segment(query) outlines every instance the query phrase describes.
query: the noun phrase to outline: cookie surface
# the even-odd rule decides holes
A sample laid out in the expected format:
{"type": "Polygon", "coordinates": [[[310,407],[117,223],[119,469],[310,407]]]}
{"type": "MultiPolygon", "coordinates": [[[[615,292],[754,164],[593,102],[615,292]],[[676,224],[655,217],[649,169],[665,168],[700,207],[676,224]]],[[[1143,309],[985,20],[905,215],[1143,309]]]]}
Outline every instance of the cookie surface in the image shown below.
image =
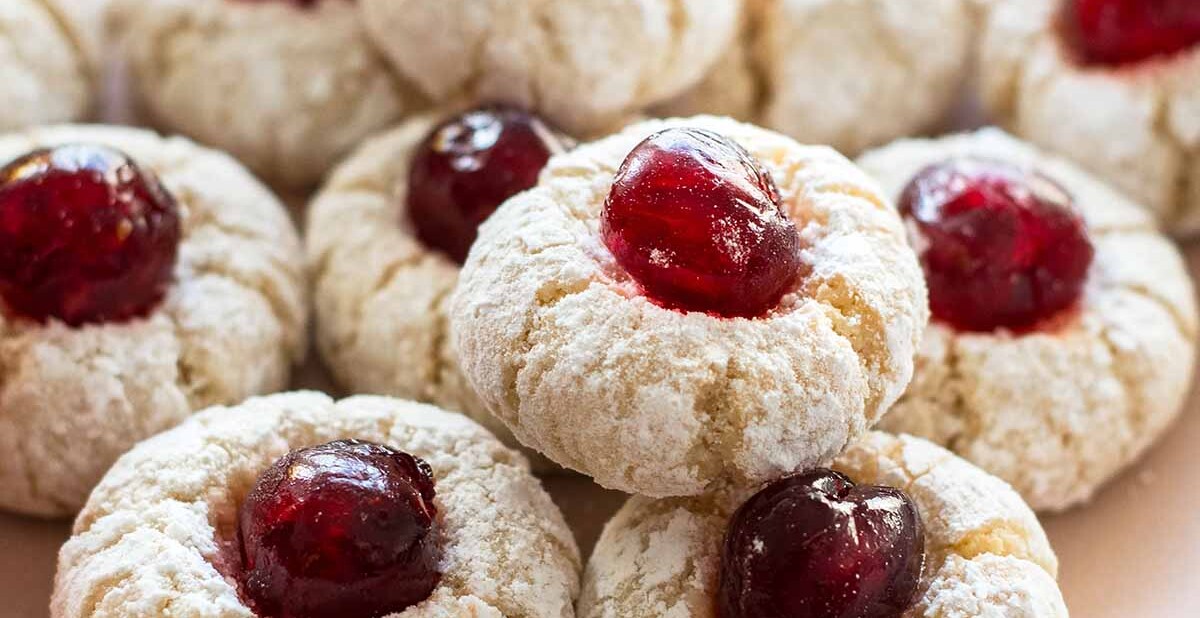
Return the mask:
{"type": "MultiPolygon", "coordinates": [[[[383,394],[430,402],[446,409],[463,412],[515,447],[519,446],[505,425],[491,415],[462,375],[449,332],[448,300],[458,278],[459,265],[442,253],[427,247],[416,237],[407,214],[406,190],[410,165],[414,152],[438,122],[437,115],[420,116],[367,142],[335,171],[310,207],[306,242],[316,309],[318,350],[339,383],[354,392],[383,394]]],[[[533,458],[538,468],[551,467],[546,462],[533,458]]]]}
{"type": "Polygon", "coordinates": [[[732,48],[699,86],[660,109],[668,115],[722,114],[757,123],[807,143],[826,144],[851,155],[899,137],[932,128],[943,119],[952,106],[967,75],[974,24],[969,0],[915,0],[899,3],[882,0],[750,0],[744,8],[740,42],[732,48]]]}
{"type": "Polygon", "coordinates": [[[181,422],[193,410],[284,388],[292,365],[303,357],[306,346],[306,305],[301,248],[294,228],[279,201],[233,159],[179,138],[165,139],[148,132],[123,128],[59,126],[0,136],[0,160],[7,162],[38,148],[61,144],[93,143],[115,147],[155,173],[180,205],[183,231],[174,283],[157,309],[144,319],[71,328],[59,322],[41,323],[0,315],[0,507],[43,516],[69,516],[77,510],[109,465],[138,441],[181,422]]]}
{"type": "Polygon", "coordinates": [[[94,89],[98,78],[86,44],[83,24],[72,22],[73,16],[52,0],[11,0],[0,5],[0,110],[0,133],[36,125],[81,120],[92,110],[94,89]]]}
{"type": "Polygon", "coordinates": [[[911,374],[913,353],[928,316],[921,274],[896,212],[862,172],[828,148],[802,146],[777,134],[725,119],[702,117],[647,122],[552,159],[536,188],[511,199],[483,226],[452,301],[451,321],[464,372],[484,402],[527,444],[561,465],[591,475],[604,486],[655,496],[699,494],[715,482],[752,483],[830,459],[876,420],[901,393],[911,374]],[[668,127],[697,127],[726,136],[746,148],[779,185],[784,210],[799,230],[804,276],[769,315],[756,319],[729,319],[665,309],[646,298],[601,242],[599,217],[617,168],[644,137],[668,127]]]}
{"type": "Polygon", "coordinates": [[[1039,171],[1068,190],[1087,227],[1096,253],[1078,312],[1056,329],[1019,334],[1004,332],[965,333],[934,320],[920,348],[913,384],[880,426],[891,431],[912,433],[935,441],[1012,484],[1036,510],[1061,510],[1085,501],[1104,483],[1139,457],[1175,418],[1190,387],[1197,331],[1197,315],[1192,286],[1177,248],[1157,232],[1148,214],[1071,163],[1045,154],[995,129],[936,140],[903,141],[861,157],[859,165],[880,180],[889,195],[898,197],[913,177],[929,165],[962,156],[989,158],[1039,171]]]}
{"type": "Polygon", "coordinates": [[[385,398],[360,397],[337,401],[317,393],[295,393],[251,400],[235,408],[216,408],[198,414],[180,427],[144,442],[122,458],[99,485],[76,522],[73,536],[61,549],[51,609],[53,618],[159,616],[252,618],[255,614],[242,603],[227,574],[238,567],[226,560],[239,505],[262,471],[292,449],[350,438],[390,445],[426,460],[433,468],[442,536],[441,582],[429,599],[394,616],[430,618],[451,616],[569,618],[579,586],[580,559],[571,532],[523,459],[469,419],[415,403],[385,398]]]}
{"type": "Polygon", "coordinates": [[[549,2],[542,0],[443,0],[437,3],[420,0],[363,0],[369,30],[393,64],[428,96],[438,102],[494,103],[502,102],[534,109],[569,132],[583,136],[618,124],[623,118],[678,94],[698,81],[733,38],[739,0],[577,0],[570,2],[549,2]]]}
{"type": "Polygon", "coordinates": [[[1200,46],[1169,57],[1153,58],[1123,67],[1082,67],[1064,43],[1055,16],[1060,3],[994,0],[985,4],[980,65],[982,98],[991,116],[1017,135],[1057,154],[1069,157],[1149,210],[1161,226],[1178,235],[1200,232],[1200,46]]]}
{"type": "MultiPolygon", "coordinates": [[[[902,615],[906,618],[926,617],[955,618],[990,616],[1041,618],[1067,617],[1067,610],[1055,580],[1058,562],[1035,515],[1008,486],[941,448],[916,438],[871,432],[841,455],[832,466],[860,484],[892,486],[904,490],[916,505],[924,521],[926,560],[919,602],[902,615]]],[[[623,618],[629,616],[716,618],[715,599],[722,546],[730,516],[748,496],[749,492],[721,492],[705,497],[654,501],[643,497],[632,498],[607,525],[586,570],[578,614],[582,618],[623,618]]]]}
{"type": "Polygon", "coordinates": [[[293,189],[311,186],[360,140],[421,106],[420,98],[395,78],[366,36],[358,4],[337,0],[321,0],[305,8],[293,2],[250,2],[219,0],[115,0],[109,11],[110,26],[129,65],[136,99],[150,119],[165,130],[177,131],[230,152],[268,180],[293,189]]]}

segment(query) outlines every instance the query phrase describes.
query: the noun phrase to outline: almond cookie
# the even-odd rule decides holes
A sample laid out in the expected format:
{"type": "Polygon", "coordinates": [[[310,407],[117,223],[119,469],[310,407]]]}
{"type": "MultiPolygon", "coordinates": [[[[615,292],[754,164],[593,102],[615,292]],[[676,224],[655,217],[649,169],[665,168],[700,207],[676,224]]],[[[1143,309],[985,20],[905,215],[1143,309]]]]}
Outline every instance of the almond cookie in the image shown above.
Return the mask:
{"type": "Polygon", "coordinates": [[[179,423],[194,409],[282,389],[306,349],[303,256],[296,233],[280,202],[233,159],[179,138],[163,139],[151,133],[125,128],[62,126],[0,136],[0,224],[0,507],[39,516],[73,515],[110,464],[136,442],[179,423]]]}
{"type": "Polygon", "coordinates": [[[465,374],[489,409],[506,423],[520,441],[566,467],[591,475],[607,487],[652,496],[695,495],[717,482],[752,484],[831,459],[889,408],[910,380],[913,356],[928,317],[921,273],[896,211],[867,176],[829,148],[804,146],[777,134],[727,119],[701,117],[645,122],[550,160],[537,187],[508,200],[482,227],[451,302],[451,327],[465,374]]]}
{"type": "Polygon", "coordinates": [[[0,111],[0,133],[36,125],[81,120],[92,111],[96,77],[94,61],[83,24],[76,21],[71,11],[59,6],[60,1],[42,0],[10,0],[0,4],[0,111]]]}
{"type": "Polygon", "coordinates": [[[177,131],[228,151],[270,181],[290,189],[304,189],[316,183],[342,157],[367,136],[383,128],[421,105],[419,98],[395,77],[366,37],[358,4],[341,0],[294,1],[285,0],[115,0],[109,11],[110,28],[130,69],[136,99],[145,114],[164,130],[177,131]]]}
{"type": "Polygon", "coordinates": [[[569,3],[541,0],[361,0],[370,32],[398,70],[436,101],[505,102],[532,108],[567,130],[579,136],[603,130],[653,104],[663,102],[697,83],[723,52],[735,34],[736,16],[741,0],[575,0],[569,3]]]}
{"type": "MultiPolygon", "coordinates": [[[[534,185],[549,156],[563,152],[570,142],[531,114],[509,107],[489,106],[446,116],[420,116],[366,143],[332,174],[310,209],[306,243],[314,282],[318,349],[339,383],[354,392],[384,394],[430,402],[451,410],[462,411],[517,447],[506,426],[491,415],[462,376],[448,330],[448,300],[479,223],[507,198],[534,185]]],[[[548,467],[540,458],[533,458],[539,468],[548,467]]]]}
{"type": "Polygon", "coordinates": [[[666,115],[723,114],[758,123],[808,143],[828,144],[844,152],[853,153],[932,127],[942,121],[955,102],[967,75],[974,21],[969,0],[912,0],[900,3],[887,0],[749,0],[742,16],[741,39],[699,86],[659,110],[666,115]]]}
{"type": "Polygon", "coordinates": [[[630,500],[606,527],[587,568],[577,614],[583,618],[622,618],[630,616],[685,616],[693,618],[742,618],[812,614],[814,605],[834,615],[961,618],[992,617],[1065,618],[1068,614],[1056,582],[1057,560],[1036,517],[1009,486],[944,450],[921,439],[871,432],[840,456],[831,471],[816,471],[776,481],[752,497],[753,491],[722,491],[705,497],[659,500],[637,497],[630,500]]]}
{"type": "Polygon", "coordinates": [[[1087,500],[1097,488],[1141,455],[1178,413],[1191,382],[1197,327],[1193,288],[1177,249],[1157,232],[1149,216],[1130,201],[1072,165],[992,129],[933,141],[905,141],[865,155],[859,162],[898,200],[926,269],[933,317],[920,350],[913,384],[881,426],[929,438],[1012,484],[1036,510],[1061,510],[1087,500]]]}
{"type": "Polygon", "coordinates": [[[985,14],[980,63],[982,96],[991,114],[1017,135],[1076,162],[1148,208],[1160,225],[1177,234],[1192,234],[1200,230],[1200,4],[1188,0],[1137,2],[1126,0],[993,0],[985,14]]]}
{"type": "Polygon", "coordinates": [[[93,493],[60,553],[51,607],[53,618],[161,616],[224,618],[266,616],[447,618],[452,616],[570,618],[579,588],[580,557],[573,538],[556,506],[531,474],[524,459],[467,418],[416,403],[377,397],[358,397],[337,401],[318,393],[292,393],[250,400],[236,407],[205,410],[178,427],[142,443],[120,459],[93,493]]]}

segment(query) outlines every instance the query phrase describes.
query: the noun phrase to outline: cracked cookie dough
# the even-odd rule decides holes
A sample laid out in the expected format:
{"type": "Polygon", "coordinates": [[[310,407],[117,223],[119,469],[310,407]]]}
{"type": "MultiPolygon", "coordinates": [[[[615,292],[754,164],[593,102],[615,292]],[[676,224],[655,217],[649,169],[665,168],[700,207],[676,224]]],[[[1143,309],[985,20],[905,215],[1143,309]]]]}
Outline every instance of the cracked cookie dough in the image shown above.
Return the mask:
{"type": "Polygon", "coordinates": [[[903,141],[863,156],[858,163],[882,182],[888,196],[899,196],[917,173],[933,164],[957,157],[981,157],[1035,170],[1065,188],[1086,225],[1095,253],[1078,305],[1056,324],[1026,332],[965,332],[934,319],[918,352],[916,375],[906,394],[882,422],[881,428],[928,437],[1012,484],[1036,510],[1058,511],[1088,500],[1095,490],[1140,456],[1178,414],[1191,380],[1197,333],[1197,313],[1191,283],[1177,249],[1158,232],[1145,212],[1074,165],[1041,152],[994,129],[932,141],[903,141]]]}
{"type": "Polygon", "coordinates": [[[436,504],[441,535],[440,583],[427,600],[392,616],[410,618],[527,616],[533,618],[571,618],[579,584],[580,559],[573,537],[556,506],[530,473],[524,459],[467,418],[411,402],[377,397],[357,397],[337,402],[317,393],[294,393],[251,400],[237,407],[205,410],[177,428],[146,441],[121,458],[97,488],[75,523],[73,535],[61,549],[50,614],[55,618],[90,618],[171,615],[185,617],[254,618],[232,582],[239,567],[234,538],[239,508],[260,473],[291,450],[341,439],[357,439],[387,445],[421,458],[430,465],[437,484],[436,504]]]}
{"type": "MultiPolygon", "coordinates": [[[[926,559],[916,604],[902,614],[906,618],[973,618],[981,616],[1015,618],[1066,618],[1067,610],[1056,582],[1057,560],[1035,515],[1006,484],[937,446],[918,438],[870,432],[836,459],[832,467],[860,484],[888,486],[903,489],[915,504],[924,523],[926,559]]],[[[657,500],[634,496],[608,523],[587,566],[577,614],[582,618],[621,618],[633,616],[717,617],[716,592],[723,543],[731,515],[751,494],[744,491],[720,491],[705,497],[657,500]]]]}
{"type": "Polygon", "coordinates": [[[36,149],[61,144],[98,144],[118,149],[155,174],[180,207],[182,232],[173,279],[164,299],[144,318],[71,327],[57,320],[43,324],[0,311],[0,507],[30,514],[56,517],[74,515],[110,464],[136,442],[179,423],[195,409],[280,389],[286,386],[292,363],[300,361],[306,348],[303,255],[296,232],[278,200],[231,158],[180,138],[164,139],[148,132],[123,128],[63,126],[35,129],[0,137],[0,160],[7,162],[36,149]]]}
{"type": "Polygon", "coordinates": [[[695,495],[720,482],[751,484],[830,459],[881,417],[908,384],[915,350],[928,317],[921,273],[894,208],[860,170],[828,148],[803,146],[781,135],[726,119],[699,117],[647,122],[552,159],[536,188],[507,201],[484,226],[463,270],[451,305],[451,324],[465,374],[488,407],[508,425],[519,440],[564,466],[591,475],[604,486],[652,496],[695,495]],[[723,318],[697,311],[677,311],[649,301],[601,240],[601,215],[621,163],[647,136],[669,129],[702,129],[741,145],[777,183],[784,220],[798,232],[800,276],[770,313],[756,319],[723,318]]]}
{"type": "Polygon", "coordinates": [[[362,0],[369,30],[394,65],[429,97],[440,102],[502,102],[532,108],[572,134],[587,135],[618,125],[623,119],[674,96],[698,82],[734,37],[740,0],[576,0],[569,2],[546,0],[362,0]]]}
{"type": "MultiPolygon", "coordinates": [[[[1060,0],[1017,1],[993,0],[984,14],[980,69],[982,98],[990,114],[1012,132],[1046,149],[1070,158],[1133,198],[1136,203],[1147,208],[1162,227],[1175,234],[1190,235],[1200,231],[1200,45],[1169,55],[1151,57],[1117,65],[1084,63],[1068,42],[1059,16],[1067,4],[1060,0]]],[[[1176,13],[1182,16],[1188,9],[1181,6],[1176,13]]],[[[1113,20],[1121,18],[1121,12],[1114,12],[1113,20]]]]}
{"type": "MultiPolygon", "coordinates": [[[[422,242],[413,224],[407,198],[412,162],[423,141],[442,121],[439,115],[422,115],[370,140],[336,169],[309,209],[307,252],[312,275],[317,322],[317,348],[339,383],[355,392],[393,395],[432,403],[447,409],[463,412],[492,431],[510,446],[519,447],[508,428],[490,413],[460,372],[458,358],[448,333],[448,304],[461,267],[451,256],[422,242]]],[[[538,470],[551,470],[554,466],[530,450],[529,455],[538,470]]]]}
{"type": "Polygon", "coordinates": [[[741,37],[699,86],[657,110],[665,115],[722,114],[763,125],[807,143],[826,144],[851,155],[906,135],[935,127],[951,110],[966,79],[975,24],[970,0],[911,0],[903,3],[886,0],[749,0],[742,15],[741,37]]]}
{"type": "Polygon", "coordinates": [[[81,120],[91,112],[98,78],[86,25],[76,19],[69,9],[52,0],[9,0],[0,4],[0,111],[0,133],[37,125],[81,120]]]}
{"type": "Polygon", "coordinates": [[[230,152],[269,181],[290,189],[303,189],[315,184],[336,162],[366,137],[422,106],[421,98],[394,76],[367,37],[358,4],[341,0],[321,0],[303,5],[288,1],[210,0],[115,0],[109,10],[109,25],[130,68],[135,97],[149,118],[164,130],[177,131],[230,152]]]}

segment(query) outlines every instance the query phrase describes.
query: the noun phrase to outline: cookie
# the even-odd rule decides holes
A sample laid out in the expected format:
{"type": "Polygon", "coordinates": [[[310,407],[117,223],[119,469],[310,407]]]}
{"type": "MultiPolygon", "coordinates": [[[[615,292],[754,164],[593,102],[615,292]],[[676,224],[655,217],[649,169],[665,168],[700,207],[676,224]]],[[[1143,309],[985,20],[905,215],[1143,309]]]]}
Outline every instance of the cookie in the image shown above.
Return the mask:
{"type": "Polygon", "coordinates": [[[863,172],[828,148],[804,146],[768,131],[726,119],[699,117],[645,122],[550,160],[537,187],[508,200],[481,228],[451,302],[451,328],[465,375],[489,409],[506,423],[520,441],[566,467],[591,475],[606,487],[653,496],[695,495],[720,482],[751,484],[831,459],[887,410],[910,379],[913,355],[928,316],[920,271],[895,210],[863,172]],[[637,210],[643,203],[667,208],[662,217],[637,210]],[[675,221],[670,231],[661,230],[655,220],[675,221]],[[662,195],[638,195],[662,186],[662,195]]]}
{"type": "Polygon", "coordinates": [[[306,351],[306,305],[302,251],[295,231],[281,203],[233,159],[180,138],[164,139],[148,132],[126,128],[59,126],[0,136],[0,160],[9,164],[0,183],[0,217],[4,222],[0,253],[0,495],[2,508],[43,516],[68,516],[77,510],[109,465],[138,441],[181,422],[194,410],[284,388],[292,366],[306,351]],[[98,198],[115,198],[109,209],[92,211],[98,198]],[[62,217],[38,218],[51,207],[62,217]],[[128,205],[128,218],[111,218],[128,205]]]}
{"type": "MultiPolygon", "coordinates": [[[[922,231],[921,216],[910,219],[914,240],[922,249],[927,272],[943,281],[928,281],[934,317],[920,349],[913,384],[880,426],[929,438],[1012,484],[1035,509],[1057,511],[1084,502],[1103,484],[1139,457],[1177,415],[1191,383],[1198,321],[1192,286],[1177,248],[1157,232],[1146,211],[1075,166],[994,129],[931,141],[903,141],[863,156],[859,165],[880,180],[889,196],[901,198],[930,177],[927,171],[950,162],[975,160],[994,167],[993,173],[1013,179],[1015,195],[1057,195],[1081,224],[1068,235],[1046,210],[1015,232],[1004,216],[973,218],[974,236],[986,240],[964,245],[962,235],[934,226],[922,231]],[[939,265],[941,248],[988,262],[986,269],[964,273],[977,283],[957,281],[939,265]],[[981,299],[982,308],[957,293],[955,287],[981,299]],[[1073,254],[1084,250],[1090,260],[1076,263],[1073,254]],[[1008,260],[1028,260],[1023,266],[1009,270],[1008,260]],[[1033,307],[1025,307],[1021,297],[1037,299],[1033,307]],[[977,316],[995,323],[973,322],[977,316]]],[[[993,184],[978,203],[999,213],[1008,206],[1003,188],[993,184]]],[[[946,211],[959,205],[939,205],[916,200],[919,208],[946,211]]],[[[945,189],[929,184],[931,194],[945,189]]],[[[954,179],[961,188],[971,181],[954,179]]]]}
{"type": "Polygon", "coordinates": [[[966,80],[974,23],[970,0],[916,0],[899,4],[885,0],[820,0],[801,2],[778,0],[750,0],[743,14],[740,40],[701,84],[658,110],[664,115],[722,114],[757,123],[807,143],[827,144],[850,155],[899,137],[936,127],[953,107],[966,80]]]}
{"type": "MultiPolygon", "coordinates": [[[[264,511],[244,508],[247,501],[263,501],[262,487],[270,487],[268,469],[281,457],[295,458],[298,449],[350,439],[423,460],[436,497],[423,493],[420,500],[435,511],[432,540],[438,581],[424,599],[390,615],[410,617],[459,616],[570,618],[579,585],[580,558],[574,540],[557,508],[530,473],[524,459],[467,418],[406,401],[362,396],[336,402],[317,393],[295,393],[250,400],[237,407],[205,410],[177,428],[146,441],[120,459],[92,495],[60,553],[50,614],[56,618],[158,615],[166,611],[181,616],[254,617],[246,602],[258,583],[247,584],[241,550],[250,551],[242,539],[252,538],[264,511]]],[[[318,457],[306,461],[307,474],[325,474],[318,457]]],[[[313,582],[296,582],[295,595],[312,590],[313,582]]],[[[341,560],[352,561],[354,549],[341,544],[341,560]]],[[[307,530],[316,535],[323,529],[317,520],[307,530]]],[[[331,499],[317,488],[314,500],[331,499]]],[[[391,508],[392,501],[381,501],[376,508],[391,508]]],[[[340,585],[351,587],[361,582],[353,579],[340,585]]]]}
{"type": "Polygon", "coordinates": [[[1014,134],[1052,152],[1070,158],[1148,209],[1160,225],[1176,235],[1200,232],[1200,107],[1200,10],[1191,2],[1125,3],[1102,0],[1062,2],[1001,0],[990,2],[984,14],[979,86],[988,112],[1014,134]],[[1111,19],[1116,28],[1105,31],[1105,20],[1111,19]]]}
{"type": "Polygon", "coordinates": [[[418,96],[392,74],[366,36],[359,7],[343,0],[322,0],[307,3],[212,0],[115,0],[109,10],[110,30],[129,69],[135,100],[147,118],[164,130],[182,133],[229,152],[270,182],[289,189],[303,189],[316,184],[327,171],[363,139],[424,105],[418,96]]]}
{"type": "MultiPolygon", "coordinates": [[[[505,425],[491,415],[462,375],[449,331],[448,304],[463,258],[473,239],[475,226],[508,196],[532,185],[549,155],[564,149],[564,139],[549,134],[553,131],[534,117],[516,109],[491,107],[419,116],[368,141],[335,170],[309,210],[307,249],[313,283],[317,321],[317,346],[338,383],[353,392],[385,394],[434,403],[446,409],[464,412],[513,446],[519,446],[505,425]],[[454,158],[439,177],[431,177],[429,170],[440,165],[439,152],[454,158]],[[509,187],[497,185],[506,181],[516,183],[509,187]]],[[[538,469],[553,468],[539,457],[532,457],[538,469]]]]}
{"type": "MultiPolygon", "coordinates": [[[[924,567],[916,587],[916,600],[905,610],[890,615],[959,618],[990,616],[1045,618],[1068,616],[1056,579],[1057,560],[1035,515],[1007,485],[948,452],[921,439],[872,432],[837,458],[834,468],[856,482],[902,489],[915,506],[923,523],[924,567]]],[[[716,602],[724,596],[723,546],[734,510],[748,500],[749,492],[720,492],[704,497],[657,500],[634,496],[606,526],[587,568],[577,614],[583,618],[615,618],[629,616],[684,616],[710,618],[720,615],[716,602]]],[[[872,563],[865,561],[852,563],[861,569],[872,563]]],[[[770,553],[769,543],[759,549],[770,553]]]]}
{"type": "Polygon", "coordinates": [[[434,3],[417,0],[363,0],[369,30],[394,66],[435,102],[502,102],[532,108],[572,134],[585,135],[608,129],[650,105],[667,100],[695,84],[716,61],[734,35],[739,0],[579,0],[571,2],[548,2],[540,0],[446,0],[434,3]]]}
{"type": "Polygon", "coordinates": [[[0,110],[0,133],[37,125],[81,120],[92,111],[97,78],[94,59],[87,44],[89,32],[75,14],[51,0],[13,0],[0,6],[0,110]]]}

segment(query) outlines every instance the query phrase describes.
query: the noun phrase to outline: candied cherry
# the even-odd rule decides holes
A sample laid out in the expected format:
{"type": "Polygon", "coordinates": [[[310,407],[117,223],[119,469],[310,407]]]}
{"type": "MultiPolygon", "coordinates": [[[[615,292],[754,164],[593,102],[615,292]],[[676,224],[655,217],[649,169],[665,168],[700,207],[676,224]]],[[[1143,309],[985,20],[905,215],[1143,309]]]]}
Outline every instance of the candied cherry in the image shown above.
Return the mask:
{"type": "Polygon", "coordinates": [[[294,451],[279,460],[261,475],[240,509],[238,523],[242,562],[241,589],[257,613],[264,618],[371,618],[401,611],[427,599],[439,582],[434,479],[430,467],[421,459],[385,446],[349,439],[294,451]]]}
{"type": "Polygon", "coordinates": [[[620,266],[638,283],[650,299],[665,307],[685,311],[705,312],[725,317],[760,317],[773,309],[798,280],[800,268],[800,238],[796,227],[782,208],[782,197],[771,175],[740,145],[711,131],[689,128],[672,128],[653,134],[636,147],[620,167],[602,213],[602,238],[620,266]]]}
{"type": "Polygon", "coordinates": [[[99,145],[65,145],[33,151],[0,169],[0,297],[11,312],[40,322],[55,318],[73,326],[129,319],[146,315],[160,302],[173,277],[181,235],[179,206],[154,175],[117,150],[99,145]]]}
{"type": "Polygon", "coordinates": [[[1074,48],[1083,63],[1091,65],[1120,65],[1181,52],[1200,45],[1200,3],[1195,0],[1067,0],[1064,12],[1064,24],[1068,41],[1074,48]]]}
{"type": "Polygon", "coordinates": [[[718,604],[720,618],[897,618],[915,602],[925,554],[923,523],[915,506],[904,492],[891,487],[857,486],[841,473],[820,469],[774,481],[745,503],[734,515],[725,540],[720,569],[718,604]]]}
{"type": "Polygon", "coordinates": [[[417,150],[410,167],[407,190],[407,215],[422,243],[444,253],[461,265],[477,236],[478,226],[509,198],[536,185],[540,173],[552,156],[568,149],[572,142],[530,112],[509,106],[491,105],[468,111],[447,120],[428,135],[417,150]]]}
{"type": "Polygon", "coordinates": [[[928,285],[931,309],[935,319],[965,331],[985,332],[1003,328],[1019,332],[1034,328],[1078,304],[1095,253],[1083,221],[1074,208],[1072,198],[1063,187],[1041,174],[998,161],[973,158],[958,158],[930,166],[918,174],[905,189],[900,201],[901,212],[911,221],[920,237],[917,241],[928,285]]]}

